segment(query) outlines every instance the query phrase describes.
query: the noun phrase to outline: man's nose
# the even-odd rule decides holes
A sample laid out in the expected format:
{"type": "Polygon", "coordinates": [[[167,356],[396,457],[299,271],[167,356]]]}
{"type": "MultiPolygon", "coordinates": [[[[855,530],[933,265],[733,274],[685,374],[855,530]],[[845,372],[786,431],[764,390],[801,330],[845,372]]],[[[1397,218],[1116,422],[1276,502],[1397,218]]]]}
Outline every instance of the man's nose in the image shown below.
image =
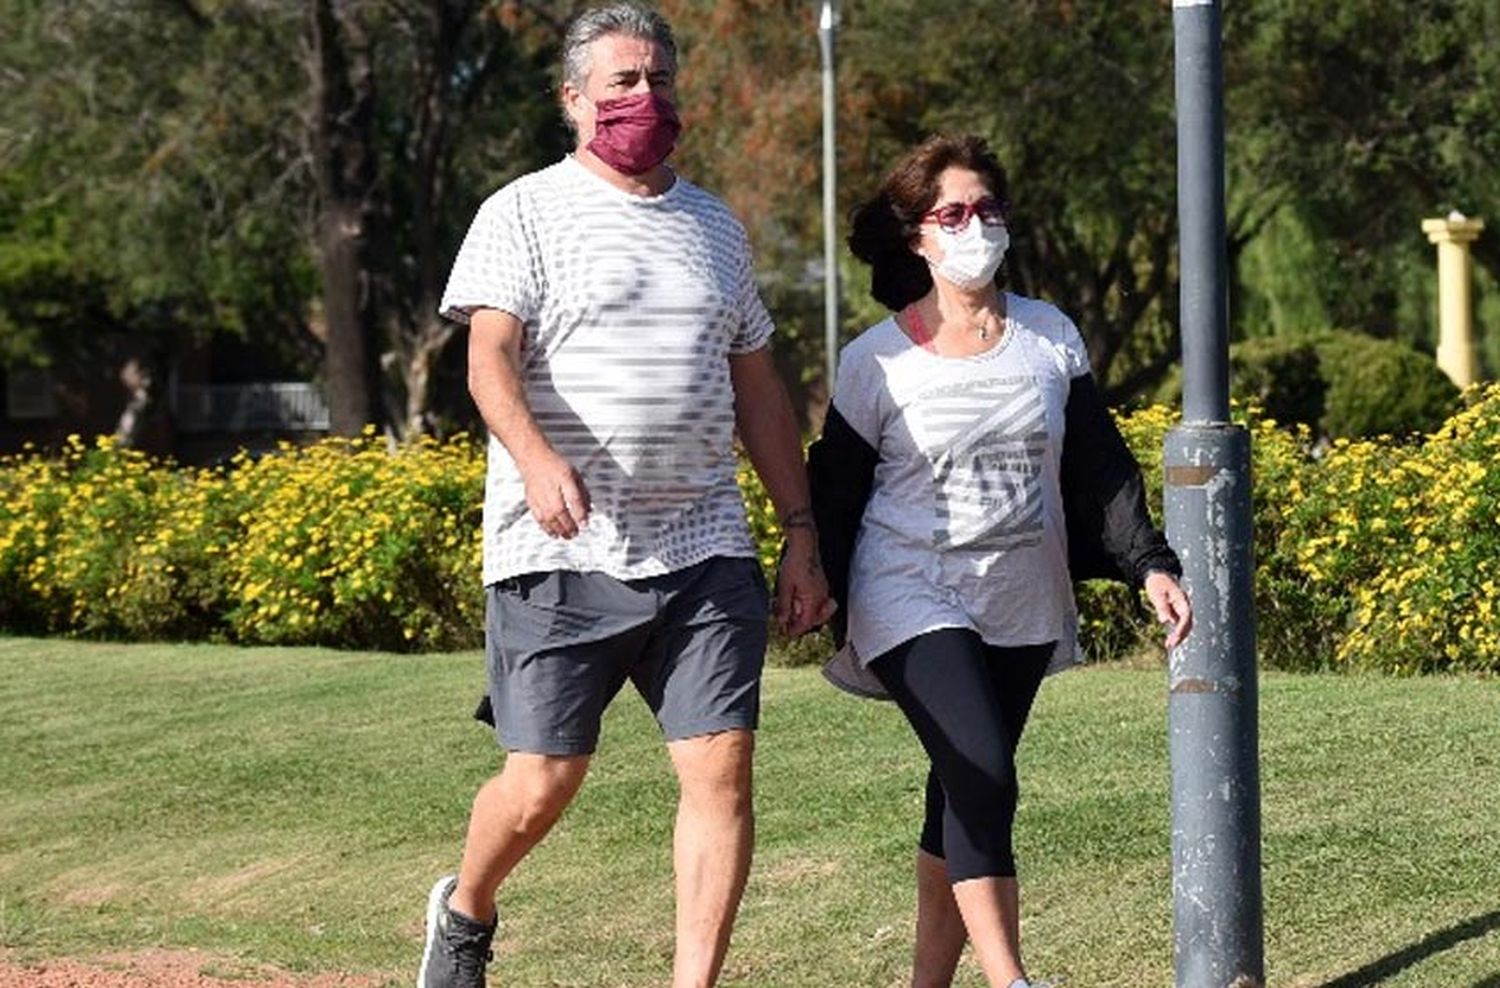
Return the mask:
{"type": "Polygon", "coordinates": [[[630,89],[630,95],[650,92],[652,88],[650,80],[647,76],[642,75],[630,89]]]}

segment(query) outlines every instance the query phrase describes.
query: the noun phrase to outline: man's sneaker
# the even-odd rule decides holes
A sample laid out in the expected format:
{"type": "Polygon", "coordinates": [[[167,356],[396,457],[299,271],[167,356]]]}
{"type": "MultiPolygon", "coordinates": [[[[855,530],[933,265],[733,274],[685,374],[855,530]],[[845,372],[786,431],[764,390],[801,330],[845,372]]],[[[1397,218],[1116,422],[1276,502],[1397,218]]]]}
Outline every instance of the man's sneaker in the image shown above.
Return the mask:
{"type": "Polygon", "coordinates": [[[448,901],[457,884],[457,876],[450,875],[439,879],[431,890],[426,916],[426,940],[416,988],[486,988],[486,965],[492,957],[490,946],[498,923],[482,924],[449,908],[448,901]]]}

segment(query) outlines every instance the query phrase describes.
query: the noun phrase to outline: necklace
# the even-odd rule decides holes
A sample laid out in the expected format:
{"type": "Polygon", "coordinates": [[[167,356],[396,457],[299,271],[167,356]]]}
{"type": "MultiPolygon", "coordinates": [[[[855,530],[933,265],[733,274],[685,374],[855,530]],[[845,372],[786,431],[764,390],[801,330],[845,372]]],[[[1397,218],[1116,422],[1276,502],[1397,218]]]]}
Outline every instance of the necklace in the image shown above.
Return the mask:
{"type": "MultiPolygon", "coordinates": [[[[902,315],[910,330],[908,334],[917,345],[932,352],[936,352],[935,340],[936,334],[928,329],[917,308],[917,304],[913,302],[903,310],[902,315]]],[[[974,330],[981,341],[988,341],[991,335],[991,319],[982,317],[978,322],[970,318],[970,328],[974,330]]],[[[1000,317],[997,321],[1003,325],[1004,317],[1000,317]]]]}
{"type": "Polygon", "coordinates": [[[980,340],[986,341],[991,337],[993,328],[993,335],[999,335],[1004,329],[1006,317],[1003,312],[997,314],[986,309],[981,312],[979,320],[970,319],[970,326],[976,329],[980,340]]]}

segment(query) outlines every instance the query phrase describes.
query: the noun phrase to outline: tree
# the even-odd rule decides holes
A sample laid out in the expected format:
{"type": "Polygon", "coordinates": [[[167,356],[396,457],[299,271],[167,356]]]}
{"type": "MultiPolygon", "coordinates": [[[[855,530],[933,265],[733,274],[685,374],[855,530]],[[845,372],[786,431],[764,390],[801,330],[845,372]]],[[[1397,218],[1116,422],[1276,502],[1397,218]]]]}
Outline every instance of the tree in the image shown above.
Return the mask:
{"type": "Polygon", "coordinates": [[[34,362],[120,360],[139,386],[119,430],[128,442],[169,354],[186,339],[217,331],[281,338],[288,300],[307,279],[297,261],[303,249],[295,223],[265,205],[264,189],[275,188],[295,150],[265,130],[262,109],[277,102],[260,65],[227,46],[206,46],[199,14],[187,4],[140,5],[97,1],[63,5],[0,0],[8,32],[0,46],[0,126],[9,218],[6,249],[11,258],[27,257],[27,278],[6,285],[4,306],[11,316],[6,336],[13,342],[30,332],[34,346],[8,348],[13,359],[34,362]],[[230,64],[213,86],[203,87],[199,68],[217,59],[230,64]],[[49,302],[48,293],[61,285],[69,289],[49,302]],[[48,315],[39,322],[38,303],[48,315]]]}
{"type": "Polygon", "coordinates": [[[321,269],[326,354],[324,375],[332,432],[351,436],[376,419],[378,395],[376,320],[376,300],[371,279],[373,244],[379,236],[375,131],[376,95],[372,43],[363,5],[352,0],[312,0],[307,4],[308,72],[311,91],[310,135],[318,205],[314,231],[321,269]]]}
{"type": "MultiPolygon", "coordinates": [[[[1008,4],[993,24],[975,31],[973,6],[948,0],[874,0],[845,6],[840,36],[840,215],[867,195],[900,154],[934,131],[975,132],[988,138],[1010,173],[1015,211],[1007,277],[1016,290],[1054,300],[1078,321],[1098,375],[1117,396],[1137,392],[1158,378],[1178,351],[1172,37],[1170,9],[1163,5],[1082,5],[1063,1],[1008,4]]],[[[801,364],[806,370],[821,366],[821,343],[809,329],[821,322],[820,279],[807,277],[821,262],[819,60],[812,5],[751,0],[713,4],[677,0],[683,34],[694,42],[683,72],[683,102],[690,115],[686,157],[748,220],[764,276],[784,328],[788,308],[795,314],[801,364]]],[[[1270,191],[1247,196],[1233,214],[1231,251],[1236,251],[1260,229],[1270,191]]],[[[848,287],[846,330],[861,328],[880,313],[861,293],[858,270],[848,287]]]]}
{"type": "Polygon", "coordinates": [[[976,133],[987,137],[1009,172],[1013,204],[1012,243],[1006,270],[1013,288],[1055,301],[1073,316],[1085,338],[1098,377],[1120,389],[1130,387],[1130,374],[1120,361],[1128,352],[1137,366],[1158,366],[1175,348],[1175,206],[1172,147],[1171,20],[1151,6],[1027,2],[1007,5],[990,29],[974,30],[971,4],[891,0],[848,10],[844,83],[871,121],[863,155],[848,162],[846,173],[865,177],[856,193],[865,196],[898,155],[927,135],[938,131],[976,133]]]}
{"type": "Polygon", "coordinates": [[[228,329],[321,364],[336,432],[350,433],[383,418],[404,436],[429,430],[432,370],[454,334],[434,313],[451,257],[479,199],[506,179],[559,153],[562,136],[546,83],[568,5],[477,0],[311,0],[84,1],[66,5],[0,0],[0,11],[20,30],[3,48],[10,72],[0,126],[21,137],[11,158],[39,180],[13,192],[19,215],[59,213],[76,239],[74,266],[86,281],[105,287],[116,312],[150,310],[167,352],[181,336],[228,329]]]}
{"type": "MultiPolygon", "coordinates": [[[[46,360],[62,339],[114,332],[162,358],[184,338],[233,331],[305,368],[321,364],[341,432],[378,418],[407,437],[437,428],[446,414],[433,380],[457,333],[434,313],[455,248],[481,197],[511,178],[556,159],[568,146],[553,94],[561,29],[582,0],[79,0],[66,4],[0,0],[8,32],[0,41],[0,231],[0,354],[46,360]]],[[[1054,300],[1077,319],[1099,375],[1116,398],[1146,390],[1178,353],[1171,5],[1087,5],[1065,0],[1007,3],[978,31],[973,6],[949,0],[850,0],[840,35],[840,216],[868,193],[898,155],[931,131],[975,131],[989,138],[1011,174],[1015,211],[1008,277],[1018,290],[1054,300]]],[[[1492,214],[1500,200],[1500,10],[1489,0],[1351,0],[1331,10],[1285,0],[1225,5],[1230,261],[1240,273],[1236,329],[1266,310],[1261,300],[1292,285],[1326,299],[1330,321],[1392,334],[1417,257],[1425,274],[1431,262],[1414,220],[1455,207],[1492,214]],[[1326,260],[1310,265],[1279,249],[1291,231],[1326,260]]],[[[679,97],[687,128],[677,162],[686,175],[725,197],[748,225],[765,295],[778,318],[778,359],[816,403],[822,355],[819,60],[812,4],[799,0],[660,0],[683,47],[679,97]]],[[[846,279],[846,332],[879,316],[855,279],[846,279]]],[[[1500,223],[1493,223],[1474,251],[1477,262],[1500,280],[1500,223]]]]}
{"type": "Polygon", "coordinates": [[[373,0],[318,0],[310,6],[308,76],[313,80],[315,115],[310,128],[318,178],[318,227],[328,339],[328,379],[335,431],[349,432],[381,416],[405,439],[433,430],[432,388],[437,366],[457,330],[436,312],[458,239],[480,198],[505,180],[562,153],[562,132],[547,84],[569,5],[478,0],[433,0],[421,5],[373,0]],[[383,396],[383,408],[357,398],[361,386],[368,396],[383,396]],[[378,376],[376,358],[390,375],[378,376]]]}
{"type": "MultiPolygon", "coordinates": [[[[1016,204],[1008,276],[1018,290],[1054,300],[1076,318],[1097,371],[1116,399],[1149,390],[1179,353],[1172,13],[1170,4],[1086,5],[1066,0],[1009,3],[977,31],[972,5],[945,0],[866,0],[845,5],[840,44],[840,214],[871,189],[899,153],[935,130],[976,132],[988,137],[1010,172],[1016,204]]],[[[1295,290],[1323,299],[1329,322],[1391,336],[1413,310],[1411,278],[1430,279],[1430,249],[1416,230],[1416,219],[1458,208],[1495,215],[1500,192],[1500,8],[1488,0],[1350,2],[1333,9],[1287,0],[1225,5],[1228,256],[1233,273],[1232,328],[1237,337],[1262,331],[1266,294],[1295,290]],[[1312,256],[1285,252],[1290,237],[1315,245],[1312,256]]],[[[681,86],[690,128],[681,160],[712,183],[748,221],[767,290],[805,374],[819,365],[818,321],[819,207],[818,57],[812,4],[749,0],[716,3],[674,0],[668,6],[689,46],[681,86]]],[[[1500,223],[1492,223],[1474,249],[1477,263],[1500,281],[1500,223]]],[[[848,331],[878,316],[853,280],[843,307],[848,331]]]]}
{"type": "Polygon", "coordinates": [[[456,242],[478,199],[498,184],[555,153],[559,146],[545,80],[562,26],[558,5],[445,0],[406,4],[376,0],[316,0],[308,6],[306,69],[312,113],[306,121],[317,190],[315,219],[321,274],[327,353],[325,371],[335,432],[349,433],[381,417],[406,439],[431,431],[432,375],[455,330],[435,312],[456,242]]]}
{"type": "MultiPolygon", "coordinates": [[[[1260,0],[1239,10],[1231,24],[1238,39],[1230,65],[1230,105],[1247,169],[1281,188],[1290,221],[1321,247],[1324,263],[1313,275],[1333,323],[1358,327],[1383,335],[1415,335],[1402,321],[1403,295],[1411,292],[1410,276],[1431,279],[1431,250],[1417,228],[1419,219],[1459,209],[1492,217],[1500,212],[1500,57],[1500,8],[1488,0],[1442,0],[1438,2],[1360,0],[1331,5],[1309,5],[1281,0],[1260,0]]],[[[1500,281],[1500,233],[1493,222],[1472,249],[1476,264],[1500,281]]],[[[1276,281],[1301,283],[1297,269],[1273,273],[1276,281]]]]}
{"type": "Polygon", "coordinates": [[[455,326],[438,317],[437,308],[459,241],[481,199],[507,180],[562,156],[568,139],[552,94],[560,39],[574,3],[495,3],[482,0],[447,0],[410,8],[391,4],[383,26],[377,125],[384,232],[373,270],[388,348],[386,363],[394,370],[392,419],[404,437],[425,434],[435,426],[432,387],[438,364],[455,335],[455,326]]]}
{"type": "MultiPolygon", "coordinates": [[[[748,230],[762,295],[776,318],[775,354],[805,422],[814,418],[826,395],[822,380],[823,340],[821,189],[821,111],[820,66],[814,6],[803,0],[664,0],[660,8],[673,24],[680,50],[678,101],[685,130],[673,163],[685,176],[723,197],[748,230]]],[[[863,132],[858,115],[843,114],[841,147],[858,147],[863,132]]]]}

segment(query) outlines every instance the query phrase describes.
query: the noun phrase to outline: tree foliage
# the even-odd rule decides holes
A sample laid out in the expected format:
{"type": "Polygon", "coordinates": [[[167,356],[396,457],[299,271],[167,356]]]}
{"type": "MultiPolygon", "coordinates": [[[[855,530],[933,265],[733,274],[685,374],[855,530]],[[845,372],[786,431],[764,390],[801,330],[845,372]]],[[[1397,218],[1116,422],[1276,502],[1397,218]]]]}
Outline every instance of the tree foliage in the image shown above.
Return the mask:
{"type": "Polygon", "coordinates": [[[86,0],[64,5],[0,0],[0,14],[18,30],[0,47],[7,69],[0,122],[8,180],[0,222],[25,245],[10,244],[4,352],[35,358],[39,322],[29,313],[65,273],[103,294],[116,318],[176,342],[186,333],[236,331],[307,363],[320,361],[344,432],[384,417],[406,434],[429,429],[432,369],[452,335],[433,312],[458,237],[479,199],[501,181],[555,155],[560,146],[547,78],[566,5],[454,0],[413,5],[384,0],[138,2],[86,0]],[[59,257],[56,231],[66,228],[66,264],[59,257]],[[375,379],[377,362],[390,372],[383,383],[375,379]]]}
{"type": "MultiPolygon", "coordinates": [[[[1054,300],[1079,321],[1097,370],[1117,397],[1139,393],[1159,379],[1178,353],[1172,5],[1088,5],[1062,0],[1027,0],[977,19],[974,6],[947,0],[867,0],[844,4],[839,46],[840,214],[871,190],[900,153],[934,131],[975,131],[989,138],[1010,173],[1016,210],[1008,275],[1017,290],[1054,300]]],[[[1296,291],[1316,298],[1328,325],[1349,325],[1379,335],[1422,339],[1431,257],[1416,220],[1456,207],[1495,214],[1500,153],[1500,9],[1485,0],[1351,2],[1334,11],[1286,0],[1224,4],[1229,260],[1239,274],[1232,312],[1236,336],[1260,335],[1275,329],[1277,299],[1296,291]],[[1282,256],[1287,229],[1307,232],[1311,256],[1282,256]],[[1247,253],[1262,238],[1271,249],[1247,253]]],[[[667,5],[685,31],[705,40],[691,48],[684,69],[684,99],[691,112],[690,162],[748,216],[774,300],[794,315],[803,367],[817,367],[820,345],[807,330],[818,317],[820,211],[816,5],[747,0],[715,4],[678,0],[667,5]]],[[[878,317],[856,278],[846,280],[846,334],[878,317]]],[[[1488,267],[1500,222],[1476,245],[1476,259],[1488,267]]],[[[1286,331],[1308,323],[1284,318],[1286,331]]]]}
{"type": "Polygon", "coordinates": [[[6,71],[0,81],[0,130],[7,138],[3,148],[6,254],[25,263],[5,266],[1,330],[9,360],[33,363],[129,359],[160,367],[186,339],[223,331],[239,334],[293,362],[309,354],[302,330],[310,276],[298,221],[303,204],[279,192],[302,157],[276,118],[284,83],[262,56],[265,45],[281,43],[276,23],[261,17],[233,17],[224,36],[205,36],[197,12],[185,4],[142,5],[88,0],[70,5],[0,0],[0,15],[13,30],[0,45],[6,71]]]}
{"type": "MultiPolygon", "coordinates": [[[[554,160],[568,147],[555,102],[558,44],[565,22],[585,0],[0,0],[0,353],[8,361],[54,361],[110,334],[143,342],[163,358],[185,338],[228,330],[294,368],[321,367],[331,391],[335,380],[365,379],[353,420],[382,419],[407,436],[434,429],[463,403],[445,409],[437,382],[455,330],[434,315],[457,243],[481,198],[506,180],[554,160]],[[331,364],[330,338],[348,339],[349,325],[363,355],[331,364]]],[[[985,135],[1012,178],[1011,286],[1056,302],[1077,319],[1097,371],[1116,397],[1143,391],[1174,361],[1178,350],[1172,5],[1025,0],[986,11],[953,0],[846,0],[839,37],[839,216],[863,198],[902,151],[933,131],[970,131],[985,135]]],[[[1288,0],[1224,4],[1231,260],[1237,333],[1253,337],[1284,322],[1304,326],[1315,307],[1328,323],[1422,342],[1428,299],[1412,285],[1431,276],[1429,250],[1416,221],[1452,208],[1494,217],[1474,257],[1492,280],[1500,279],[1500,9],[1491,0],[1351,0],[1331,8],[1288,0]],[[1301,319],[1286,314],[1286,298],[1306,298],[1301,319]]],[[[686,176],[723,195],[745,220],[778,327],[778,355],[815,404],[822,361],[821,99],[815,5],[804,0],[660,0],[678,33],[683,61],[679,97],[687,128],[676,162],[686,176]]],[[[879,316],[856,271],[845,271],[845,337],[879,316]]]]}
{"type": "MultiPolygon", "coordinates": [[[[1440,0],[1434,2],[1362,0],[1331,5],[1311,5],[1285,0],[1229,5],[1229,102],[1231,152],[1242,173],[1280,190],[1278,201],[1318,248],[1311,264],[1261,269],[1261,277],[1316,289],[1331,324],[1354,326],[1381,336],[1399,335],[1426,344],[1427,307],[1406,304],[1415,279],[1431,279],[1431,249],[1419,229],[1420,219],[1454,211],[1500,218],[1500,15],[1500,7],[1489,0],[1440,0]]],[[[1500,239],[1494,221],[1472,250],[1476,264],[1500,280],[1500,239]]]]}

